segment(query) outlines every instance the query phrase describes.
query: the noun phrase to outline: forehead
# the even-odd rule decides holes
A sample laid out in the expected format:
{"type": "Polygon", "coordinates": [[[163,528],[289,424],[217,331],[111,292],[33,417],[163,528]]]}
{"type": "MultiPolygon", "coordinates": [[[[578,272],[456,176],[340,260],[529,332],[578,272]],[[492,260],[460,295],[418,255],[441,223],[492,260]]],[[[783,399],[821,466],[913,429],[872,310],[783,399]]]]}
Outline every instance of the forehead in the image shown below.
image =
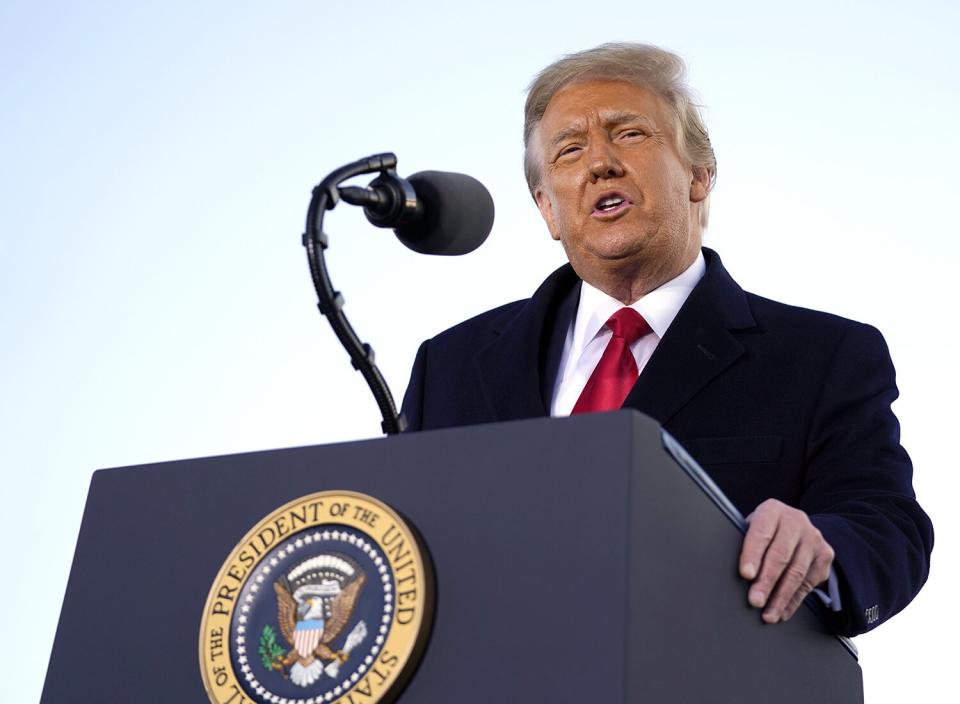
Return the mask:
{"type": "Polygon", "coordinates": [[[602,124],[627,115],[634,115],[644,118],[659,128],[667,128],[667,107],[663,99],[651,90],[625,81],[611,80],[588,80],[567,85],[555,94],[548,104],[538,127],[542,139],[549,139],[558,132],[579,126],[586,128],[592,123],[602,124]]]}

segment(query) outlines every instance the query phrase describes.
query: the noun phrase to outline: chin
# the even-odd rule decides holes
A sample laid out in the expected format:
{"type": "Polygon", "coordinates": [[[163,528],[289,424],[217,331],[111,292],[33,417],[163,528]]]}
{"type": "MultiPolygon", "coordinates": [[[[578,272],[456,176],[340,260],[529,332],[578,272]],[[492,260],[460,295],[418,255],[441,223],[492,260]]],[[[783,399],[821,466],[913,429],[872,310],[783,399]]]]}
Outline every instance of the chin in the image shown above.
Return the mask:
{"type": "Polygon", "coordinates": [[[595,244],[600,245],[591,248],[590,254],[592,258],[612,264],[634,262],[639,261],[650,255],[650,248],[643,242],[634,237],[614,237],[595,244]]]}

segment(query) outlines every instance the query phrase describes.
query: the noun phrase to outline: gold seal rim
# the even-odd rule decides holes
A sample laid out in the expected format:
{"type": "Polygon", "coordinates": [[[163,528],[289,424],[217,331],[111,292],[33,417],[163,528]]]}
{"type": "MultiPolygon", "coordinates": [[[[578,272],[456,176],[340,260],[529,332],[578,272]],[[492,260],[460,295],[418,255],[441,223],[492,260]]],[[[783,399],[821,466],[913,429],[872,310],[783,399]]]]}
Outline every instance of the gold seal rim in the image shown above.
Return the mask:
{"type": "MultiPolygon", "coordinates": [[[[369,704],[390,704],[403,689],[419,663],[432,629],[435,590],[434,575],[428,552],[418,531],[400,513],[378,498],[352,490],[326,490],[299,496],[272,510],[248,530],[232,549],[217,572],[205,601],[201,618],[198,648],[201,674],[204,688],[211,703],[218,704],[228,701],[217,697],[213,687],[217,672],[208,659],[209,624],[219,591],[241,554],[258,535],[288,513],[302,505],[309,506],[324,500],[349,499],[368,504],[388,517],[410,549],[416,577],[417,596],[414,602],[415,616],[401,631],[397,627],[398,602],[397,565],[375,531],[362,522],[342,515],[327,515],[309,522],[288,533],[271,545],[245,571],[235,593],[239,596],[251,577],[275,547],[290,540],[296,535],[327,525],[343,525],[365,534],[383,555],[390,566],[394,599],[390,627],[377,654],[378,658],[386,654],[389,646],[397,646],[396,660],[379,693],[368,696],[369,704]]],[[[233,669],[230,647],[231,627],[235,610],[239,605],[235,601],[226,615],[226,631],[222,636],[224,647],[226,684],[236,683],[244,698],[250,697],[233,669]]],[[[369,671],[328,702],[334,704],[350,701],[349,696],[369,675],[369,671]]]]}

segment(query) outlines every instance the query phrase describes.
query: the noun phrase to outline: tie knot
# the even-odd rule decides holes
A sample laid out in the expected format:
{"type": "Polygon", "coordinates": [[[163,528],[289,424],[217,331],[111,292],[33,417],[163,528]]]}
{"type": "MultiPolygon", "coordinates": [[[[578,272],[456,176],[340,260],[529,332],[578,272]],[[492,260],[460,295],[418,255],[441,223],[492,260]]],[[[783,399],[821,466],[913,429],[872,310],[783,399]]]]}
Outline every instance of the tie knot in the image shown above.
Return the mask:
{"type": "Polygon", "coordinates": [[[628,307],[624,307],[619,310],[608,319],[606,325],[612,332],[613,336],[623,338],[628,345],[634,342],[651,331],[650,327],[643,317],[635,310],[628,307]]]}

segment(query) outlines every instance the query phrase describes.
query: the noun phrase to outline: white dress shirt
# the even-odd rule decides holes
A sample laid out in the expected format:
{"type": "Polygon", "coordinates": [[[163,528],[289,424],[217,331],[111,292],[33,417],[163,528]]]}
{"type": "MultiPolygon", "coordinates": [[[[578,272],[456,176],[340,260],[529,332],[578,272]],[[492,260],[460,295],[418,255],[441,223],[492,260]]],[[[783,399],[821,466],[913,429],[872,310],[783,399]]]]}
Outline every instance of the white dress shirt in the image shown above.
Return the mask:
{"type": "MultiPolygon", "coordinates": [[[[612,314],[624,307],[622,303],[583,281],[577,312],[567,333],[552,397],[551,416],[566,416],[570,414],[590,376],[597,365],[612,335],[605,324],[612,314]]],[[[697,259],[681,274],[647,294],[631,305],[648,323],[652,331],[632,344],[630,348],[641,373],[665,333],[693,289],[706,272],[703,254],[699,253],[697,259]]]]}

